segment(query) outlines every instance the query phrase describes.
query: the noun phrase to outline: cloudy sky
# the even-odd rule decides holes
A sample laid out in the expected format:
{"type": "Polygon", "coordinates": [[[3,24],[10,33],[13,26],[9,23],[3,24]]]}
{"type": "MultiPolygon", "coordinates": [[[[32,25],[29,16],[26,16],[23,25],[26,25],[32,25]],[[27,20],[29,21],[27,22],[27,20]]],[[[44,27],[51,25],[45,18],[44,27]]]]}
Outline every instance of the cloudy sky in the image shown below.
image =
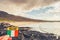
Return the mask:
{"type": "Polygon", "coordinates": [[[60,9],[60,5],[59,7],[60,3],[60,1],[58,0],[0,0],[0,10],[3,11],[8,12],[10,14],[21,16],[30,18],[35,19],[49,20],[53,20],[57,21],[60,20],[60,11],[59,13],[60,9]]]}

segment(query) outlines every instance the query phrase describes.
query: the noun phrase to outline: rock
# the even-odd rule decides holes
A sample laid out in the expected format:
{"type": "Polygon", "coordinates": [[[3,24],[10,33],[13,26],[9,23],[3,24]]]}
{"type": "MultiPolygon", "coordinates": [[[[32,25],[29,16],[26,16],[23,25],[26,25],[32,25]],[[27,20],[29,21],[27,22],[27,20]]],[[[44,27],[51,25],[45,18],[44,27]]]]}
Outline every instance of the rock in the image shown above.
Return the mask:
{"type": "Polygon", "coordinates": [[[6,33],[7,35],[6,30],[0,30],[0,36],[6,35],[6,33]]]}
{"type": "MultiPolygon", "coordinates": [[[[12,40],[54,40],[60,40],[60,36],[59,35],[58,39],[56,39],[56,38],[55,34],[49,33],[44,33],[36,31],[28,30],[31,28],[25,27],[19,27],[19,36],[17,37],[12,37],[12,40]]],[[[9,26],[7,25],[12,26],[13,26],[13,25],[2,23],[0,25],[0,36],[6,35],[7,33],[6,32],[6,28],[9,26]]]]}

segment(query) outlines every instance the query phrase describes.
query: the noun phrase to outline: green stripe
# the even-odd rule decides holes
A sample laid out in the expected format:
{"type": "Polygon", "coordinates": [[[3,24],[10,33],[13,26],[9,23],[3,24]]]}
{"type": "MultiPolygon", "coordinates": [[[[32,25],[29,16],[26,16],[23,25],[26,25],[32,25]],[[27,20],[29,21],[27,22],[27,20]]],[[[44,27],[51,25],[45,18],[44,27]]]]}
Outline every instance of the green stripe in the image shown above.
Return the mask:
{"type": "Polygon", "coordinates": [[[7,30],[7,35],[11,36],[11,30],[7,30]]]}

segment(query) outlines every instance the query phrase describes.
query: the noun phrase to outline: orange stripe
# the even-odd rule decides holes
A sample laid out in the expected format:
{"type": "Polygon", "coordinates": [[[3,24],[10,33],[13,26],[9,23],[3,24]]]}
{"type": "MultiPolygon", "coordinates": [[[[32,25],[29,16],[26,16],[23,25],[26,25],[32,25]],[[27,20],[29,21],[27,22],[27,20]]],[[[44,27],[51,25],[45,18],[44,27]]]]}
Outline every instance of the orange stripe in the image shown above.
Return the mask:
{"type": "Polygon", "coordinates": [[[10,38],[9,36],[8,40],[12,40],[11,36],[10,38]]]}
{"type": "Polygon", "coordinates": [[[18,37],[18,30],[15,30],[15,37],[18,37]]]}

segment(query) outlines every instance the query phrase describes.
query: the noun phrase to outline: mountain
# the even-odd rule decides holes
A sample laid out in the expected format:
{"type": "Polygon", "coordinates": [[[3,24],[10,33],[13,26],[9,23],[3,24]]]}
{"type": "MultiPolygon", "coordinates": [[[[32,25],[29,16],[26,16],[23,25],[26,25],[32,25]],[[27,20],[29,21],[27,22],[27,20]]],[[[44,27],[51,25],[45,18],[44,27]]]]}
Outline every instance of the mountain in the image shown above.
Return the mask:
{"type": "Polygon", "coordinates": [[[60,22],[60,21],[54,21],[42,20],[38,20],[27,18],[19,16],[12,15],[7,13],[8,12],[0,11],[0,20],[4,20],[8,21],[6,20],[15,21],[28,21],[39,22],[60,22]]]}
{"type": "Polygon", "coordinates": [[[8,20],[17,21],[34,21],[38,22],[39,21],[43,21],[41,20],[36,20],[23,17],[19,16],[12,15],[7,13],[8,12],[0,11],[0,19],[4,20],[8,20]]]}

